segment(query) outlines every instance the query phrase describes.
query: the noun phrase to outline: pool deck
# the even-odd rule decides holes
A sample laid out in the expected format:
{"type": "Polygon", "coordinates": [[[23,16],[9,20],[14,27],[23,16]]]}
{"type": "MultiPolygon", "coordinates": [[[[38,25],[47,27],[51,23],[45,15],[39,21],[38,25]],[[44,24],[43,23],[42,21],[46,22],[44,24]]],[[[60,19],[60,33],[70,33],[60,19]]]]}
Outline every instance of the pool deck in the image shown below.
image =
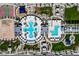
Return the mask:
{"type": "Polygon", "coordinates": [[[27,40],[32,41],[37,39],[41,34],[41,29],[40,31],[41,27],[40,26],[41,22],[37,16],[36,20],[37,19],[36,21],[38,25],[36,26],[34,26],[35,22],[35,16],[28,16],[27,19],[23,19],[21,20],[22,26],[22,36],[26,39],[27,36],[27,40]],[[38,34],[37,35],[37,36],[34,35],[38,34]],[[25,23],[27,24],[24,24],[25,23]],[[26,34],[26,35],[25,36],[25,34],[26,34]]]}
{"type": "Polygon", "coordinates": [[[49,28],[50,30],[48,32],[48,37],[55,37],[53,38],[61,37],[61,21],[49,21],[49,28]],[[57,31],[56,32],[56,30],[57,30],[57,31]]]}

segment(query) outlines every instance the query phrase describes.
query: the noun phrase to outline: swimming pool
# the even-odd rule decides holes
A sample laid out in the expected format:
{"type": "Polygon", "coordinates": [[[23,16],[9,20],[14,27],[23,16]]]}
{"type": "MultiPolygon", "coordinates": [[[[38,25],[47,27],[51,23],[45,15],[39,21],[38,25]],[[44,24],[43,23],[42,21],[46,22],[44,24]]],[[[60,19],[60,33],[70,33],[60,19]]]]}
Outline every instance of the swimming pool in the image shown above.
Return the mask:
{"type": "Polygon", "coordinates": [[[49,20],[48,23],[48,38],[51,38],[51,40],[53,39],[60,40],[58,38],[62,37],[61,36],[61,20],[49,20]]]}
{"type": "Polygon", "coordinates": [[[22,19],[21,22],[22,26],[21,27],[22,31],[21,29],[22,34],[20,35],[25,39],[23,40],[29,41],[29,42],[38,40],[38,39],[41,35],[41,22],[40,18],[34,15],[28,15],[28,16],[22,19]]]}
{"type": "Polygon", "coordinates": [[[29,38],[33,38],[34,34],[35,33],[32,33],[37,31],[37,28],[34,28],[33,23],[31,20],[29,23],[29,27],[24,27],[23,30],[24,32],[28,32],[29,34],[29,38]]]}
{"type": "Polygon", "coordinates": [[[58,34],[58,30],[59,26],[57,25],[55,25],[53,30],[50,30],[52,36],[57,36],[58,34]]]}
{"type": "Polygon", "coordinates": [[[71,45],[71,40],[69,38],[65,40],[66,45],[71,45]]]}

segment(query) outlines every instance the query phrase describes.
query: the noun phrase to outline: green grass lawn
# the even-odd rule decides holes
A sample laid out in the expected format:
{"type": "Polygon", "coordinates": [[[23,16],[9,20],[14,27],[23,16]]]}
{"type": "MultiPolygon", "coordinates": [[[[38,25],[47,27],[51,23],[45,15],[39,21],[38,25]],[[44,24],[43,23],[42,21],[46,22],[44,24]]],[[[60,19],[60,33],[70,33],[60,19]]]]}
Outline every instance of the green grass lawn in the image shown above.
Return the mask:
{"type": "Polygon", "coordinates": [[[6,41],[4,41],[0,46],[0,50],[4,51],[8,50],[8,45],[10,44],[6,41]]]}
{"type": "Polygon", "coordinates": [[[37,7],[36,12],[40,14],[45,14],[49,16],[52,16],[53,15],[52,11],[52,7],[37,7]]]}
{"type": "Polygon", "coordinates": [[[70,21],[73,20],[79,20],[79,12],[77,10],[77,6],[76,6],[69,8],[65,8],[65,20],[69,21],[70,19],[70,21]]]}
{"type": "Polygon", "coordinates": [[[39,49],[38,44],[34,45],[29,45],[25,44],[24,50],[25,49],[31,50],[29,49],[35,50],[39,50],[40,48],[39,49]]]}
{"type": "MultiPolygon", "coordinates": [[[[76,46],[77,47],[79,43],[79,34],[74,34],[75,36],[75,44],[73,44],[70,46],[65,46],[63,42],[55,43],[52,44],[52,50],[55,51],[59,51],[66,50],[70,49],[75,50],[76,46]]],[[[65,38],[67,38],[71,35],[69,33],[65,38]]]]}
{"type": "Polygon", "coordinates": [[[11,47],[14,52],[15,50],[15,46],[17,48],[20,44],[19,38],[18,40],[17,38],[15,42],[11,42],[11,47]]]}
{"type": "Polygon", "coordinates": [[[17,39],[15,39],[16,41],[15,42],[11,41],[11,46],[9,46],[10,41],[3,41],[2,45],[1,43],[0,46],[0,50],[5,51],[9,50],[8,49],[8,48],[12,48],[12,51],[15,51],[15,46],[17,48],[20,43],[21,42],[17,39]]]}

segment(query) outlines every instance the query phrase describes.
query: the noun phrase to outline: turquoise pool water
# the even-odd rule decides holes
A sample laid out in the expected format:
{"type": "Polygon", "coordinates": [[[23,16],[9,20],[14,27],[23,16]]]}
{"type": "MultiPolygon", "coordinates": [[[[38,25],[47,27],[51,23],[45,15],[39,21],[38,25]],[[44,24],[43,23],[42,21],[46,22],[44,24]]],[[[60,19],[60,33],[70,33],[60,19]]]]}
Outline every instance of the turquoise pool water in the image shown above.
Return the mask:
{"type": "Polygon", "coordinates": [[[33,23],[31,20],[29,23],[29,27],[24,27],[23,30],[25,32],[29,32],[29,38],[33,38],[34,36],[34,32],[38,31],[37,30],[37,28],[34,28],[33,23]]]}
{"type": "Polygon", "coordinates": [[[58,34],[58,30],[59,26],[57,25],[55,25],[53,30],[50,30],[52,36],[57,36],[58,34]]]}
{"type": "Polygon", "coordinates": [[[25,28],[24,26],[23,31],[26,32],[27,30],[26,26],[25,28]]]}

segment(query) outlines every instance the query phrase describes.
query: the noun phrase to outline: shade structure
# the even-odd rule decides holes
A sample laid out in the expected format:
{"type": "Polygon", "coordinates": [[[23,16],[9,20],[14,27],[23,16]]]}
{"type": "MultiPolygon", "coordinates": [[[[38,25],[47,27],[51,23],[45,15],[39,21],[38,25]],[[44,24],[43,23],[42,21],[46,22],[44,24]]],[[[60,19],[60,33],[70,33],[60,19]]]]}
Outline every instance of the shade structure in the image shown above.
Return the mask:
{"type": "Polygon", "coordinates": [[[12,18],[14,15],[14,7],[12,6],[10,6],[10,13],[9,13],[12,18]]]}
{"type": "Polygon", "coordinates": [[[3,17],[5,14],[4,10],[4,6],[1,6],[0,9],[0,17],[3,17]]]}

